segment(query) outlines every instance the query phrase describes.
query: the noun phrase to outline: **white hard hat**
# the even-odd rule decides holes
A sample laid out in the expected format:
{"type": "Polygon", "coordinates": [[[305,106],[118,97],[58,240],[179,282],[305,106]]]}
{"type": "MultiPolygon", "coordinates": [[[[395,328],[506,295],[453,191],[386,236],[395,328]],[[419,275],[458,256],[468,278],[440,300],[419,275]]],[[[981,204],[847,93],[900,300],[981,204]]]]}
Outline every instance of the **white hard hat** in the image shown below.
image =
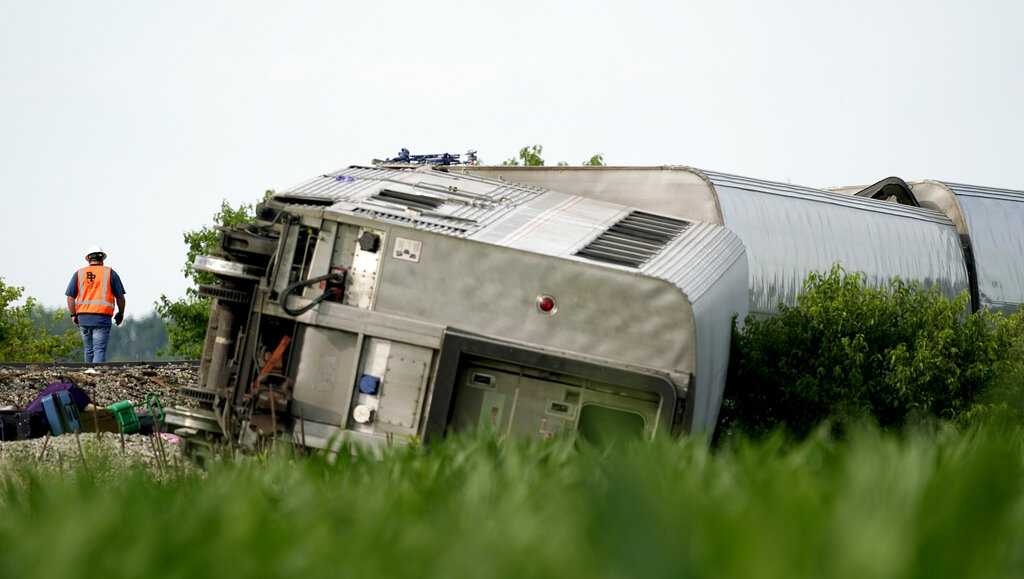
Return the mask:
{"type": "Polygon", "coordinates": [[[86,254],[85,253],[86,258],[94,254],[102,254],[105,258],[107,254],[103,249],[103,248],[98,245],[93,245],[88,248],[86,254]]]}

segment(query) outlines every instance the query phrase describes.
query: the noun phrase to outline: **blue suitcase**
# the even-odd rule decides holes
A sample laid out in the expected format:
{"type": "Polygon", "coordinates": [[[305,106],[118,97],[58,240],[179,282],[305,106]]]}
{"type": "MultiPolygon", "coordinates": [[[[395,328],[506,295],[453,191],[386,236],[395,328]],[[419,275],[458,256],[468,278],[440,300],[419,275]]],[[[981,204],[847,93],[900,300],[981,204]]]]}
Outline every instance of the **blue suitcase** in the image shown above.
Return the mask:
{"type": "Polygon", "coordinates": [[[79,413],[67,390],[62,390],[41,398],[41,402],[52,433],[56,436],[66,433],[76,432],[80,430],[79,413]]]}

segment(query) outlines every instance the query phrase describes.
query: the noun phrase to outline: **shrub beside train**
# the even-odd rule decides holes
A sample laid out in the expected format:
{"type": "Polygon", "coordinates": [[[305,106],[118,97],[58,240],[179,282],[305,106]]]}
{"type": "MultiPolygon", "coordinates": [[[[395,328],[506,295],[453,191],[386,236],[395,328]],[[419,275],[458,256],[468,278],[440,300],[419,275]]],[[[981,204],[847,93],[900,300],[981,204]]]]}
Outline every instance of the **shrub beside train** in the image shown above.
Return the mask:
{"type": "Polygon", "coordinates": [[[973,306],[1015,310],[1024,298],[1024,193],[889,179],[870,187],[825,191],[682,167],[499,167],[418,165],[404,161],[369,167],[355,166],[314,178],[277,194],[261,206],[256,224],[223,229],[220,253],[197,259],[195,268],[215,274],[220,282],[200,289],[213,300],[198,386],[187,389],[202,407],[169,409],[166,421],[195,445],[225,439],[250,447],[274,437],[321,449],[347,440],[371,446],[436,438],[460,431],[486,429],[504,436],[547,437],[566,434],[593,441],[713,431],[725,386],[732,318],[772,314],[780,303],[793,303],[807,274],[841,264],[880,285],[897,276],[937,287],[951,297],[969,291],[973,306]]]}

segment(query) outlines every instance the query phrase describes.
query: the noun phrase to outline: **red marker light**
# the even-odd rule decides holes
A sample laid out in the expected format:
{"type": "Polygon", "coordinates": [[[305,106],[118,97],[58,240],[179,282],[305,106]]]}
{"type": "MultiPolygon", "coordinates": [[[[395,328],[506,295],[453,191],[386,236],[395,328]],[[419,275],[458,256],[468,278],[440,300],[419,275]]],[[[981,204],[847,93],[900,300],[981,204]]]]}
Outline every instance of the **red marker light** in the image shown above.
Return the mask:
{"type": "Polygon", "coordinates": [[[537,297],[537,308],[543,313],[550,315],[556,313],[557,309],[556,303],[553,297],[546,295],[542,295],[537,297]]]}

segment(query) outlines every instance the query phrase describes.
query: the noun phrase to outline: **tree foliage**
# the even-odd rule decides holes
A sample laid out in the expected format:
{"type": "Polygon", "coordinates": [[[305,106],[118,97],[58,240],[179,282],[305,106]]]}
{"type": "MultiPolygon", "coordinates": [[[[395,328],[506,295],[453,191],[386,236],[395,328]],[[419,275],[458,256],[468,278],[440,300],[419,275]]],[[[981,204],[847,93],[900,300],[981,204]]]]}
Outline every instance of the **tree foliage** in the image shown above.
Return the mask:
{"type": "Polygon", "coordinates": [[[521,148],[517,156],[508,159],[501,164],[505,166],[544,166],[545,162],[541,155],[543,151],[543,147],[539,144],[521,148]]]}
{"type": "MultiPolygon", "coordinates": [[[[112,331],[107,342],[106,359],[113,362],[122,361],[153,360],[160,358],[167,345],[167,335],[165,325],[162,319],[153,312],[143,317],[126,317],[122,325],[112,331]]],[[[38,305],[31,313],[33,323],[43,328],[51,335],[60,335],[68,332],[77,333],[73,322],[58,309],[53,309],[38,305]]],[[[77,350],[66,356],[57,358],[57,361],[80,361],[80,354],[77,350]]]]}
{"type": "Polygon", "coordinates": [[[899,427],[914,414],[955,420],[971,410],[987,386],[1000,376],[1012,353],[1013,331],[1002,316],[985,311],[969,314],[966,294],[952,301],[937,293],[896,279],[883,289],[868,288],[862,275],[845,272],[837,266],[830,273],[810,275],[795,307],[782,307],[778,316],[765,319],[747,318],[744,330],[736,335],[723,415],[726,429],[735,428],[758,435],[780,427],[798,436],[804,436],[822,421],[831,420],[840,425],[869,416],[884,427],[899,427]]]}
{"type": "MultiPolygon", "coordinates": [[[[202,352],[211,302],[199,294],[198,286],[215,283],[216,279],[212,274],[195,270],[192,264],[197,256],[219,253],[220,239],[219,227],[227,227],[251,223],[255,216],[255,204],[241,204],[234,208],[225,200],[213,218],[213,225],[185,232],[183,237],[187,248],[185,264],[182,271],[187,279],[192,282],[192,286],[186,289],[186,296],[173,300],[162,294],[155,306],[157,314],[163,319],[167,327],[168,344],[164,354],[189,358],[199,358],[202,352]]],[[[265,197],[273,192],[267,191],[265,197]]]]}
{"type": "MultiPolygon", "coordinates": [[[[516,156],[510,158],[502,162],[502,166],[545,166],[545,161],[542,157],[543,149],[542,145],[538,144],[521,148],[516,156]]],[[[587,166],[604,166],[605,162],[602,154],[598,153],[591,156],[588,160],[583,162],[582,165],[587,166]]],[[[562,167],[569,166],[569,163],[560,160],[556,165],[562,167]]]]}
{"type": "Polygon", "coordinates": [[[166,348],[160,353],[164,355],[177,356],[189,359],[196,359],[201,356],[209,317],[210,301],[206,298],[199,295],[195,287],[186,288],[186,297],[173,300],[162,294],[155,306],[157,314],[164,320],[167,331],[168,342],[166,348]]]}
{"type": "MultiPolygon", "coordinates": [[[[21,305],[15,305],[23,296],[24,288],[7,285],[0,277],[0,362],[51,362],[68,356],[78,348],[80,343],[75,330],[71,329],[56,335],[51,335],[44,326],[35,323],[33,315],[39,306],[33,298],[27,297],[21,305]]],[[[52,314],[54,321],[64,318],[66,314],[61,310],[52,314]]]]}

